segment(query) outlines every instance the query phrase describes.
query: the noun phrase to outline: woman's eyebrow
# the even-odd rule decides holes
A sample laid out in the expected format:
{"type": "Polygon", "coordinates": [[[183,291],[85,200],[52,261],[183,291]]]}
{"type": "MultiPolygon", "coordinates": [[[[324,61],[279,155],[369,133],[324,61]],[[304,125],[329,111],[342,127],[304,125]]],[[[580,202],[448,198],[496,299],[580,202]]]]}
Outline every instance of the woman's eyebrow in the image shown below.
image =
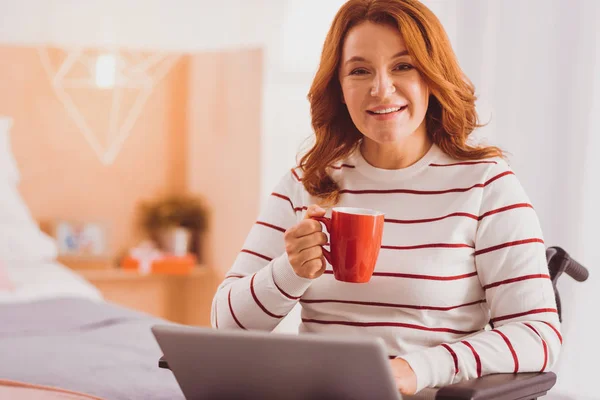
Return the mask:
{"type": "MultiPolygon", "coordinates": [[[[366,59],[360,56],[353,56],[344,63],[347,64],[354,62],[363,62],[367,61],[366,59]]],[[[394,55],[392,58],[393,59],[408,55],[409,55],[408,50],[402,50],[394,55]]]]}

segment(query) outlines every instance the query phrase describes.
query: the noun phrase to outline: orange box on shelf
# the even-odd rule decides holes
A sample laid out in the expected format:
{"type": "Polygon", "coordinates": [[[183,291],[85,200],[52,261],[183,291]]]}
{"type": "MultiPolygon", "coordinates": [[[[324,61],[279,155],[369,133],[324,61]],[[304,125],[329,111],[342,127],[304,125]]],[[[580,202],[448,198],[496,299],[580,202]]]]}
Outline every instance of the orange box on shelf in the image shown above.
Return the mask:
{"type": "MultiPolygon", "coordinates": [[[[184,256],[176,256],[166,255],[158,259],[152,261],[150,267],[150,273],[157,274],[161,274],[184,275],[190,273],[196,264],[196,257],[191,254],[184,256]]],[[[140,270],[140,261],[136,258],[129,256],[125,256],[121,262],[121,267],[124,269],[140,270]]]]}

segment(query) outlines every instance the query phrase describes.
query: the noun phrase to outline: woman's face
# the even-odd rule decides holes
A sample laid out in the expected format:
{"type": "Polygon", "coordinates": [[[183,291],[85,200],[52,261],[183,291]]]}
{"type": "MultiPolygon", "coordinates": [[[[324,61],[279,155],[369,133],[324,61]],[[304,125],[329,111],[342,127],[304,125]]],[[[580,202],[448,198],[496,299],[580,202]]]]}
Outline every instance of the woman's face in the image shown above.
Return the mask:
{"type": "Polygon", "coordinates": [[[364,136],[380,144],[390,144],[400,142],[412,135],[425,134],[425,115],[428,107],[429,91],[425,82],[412,63],[411,57],[408,53],[403,39],[397,29],[387,25],[364,22],[349,30],[343,46],[339,74],[343,97],[353,123],[364,136]]]}

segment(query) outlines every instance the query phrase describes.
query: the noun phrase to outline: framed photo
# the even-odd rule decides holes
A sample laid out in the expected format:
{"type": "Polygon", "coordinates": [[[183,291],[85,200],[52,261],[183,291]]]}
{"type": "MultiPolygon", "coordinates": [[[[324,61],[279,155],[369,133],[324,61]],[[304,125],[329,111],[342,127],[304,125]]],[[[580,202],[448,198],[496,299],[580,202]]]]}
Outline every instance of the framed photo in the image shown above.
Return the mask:
{"type": "Polygon", "coordinates": [[[60,256],[79,256],[84,257],[93,256],[105,256],[107,252],[107,235],[105,226],[103,224],[90,222],[79,223],[67,221],[58,221],[55,225],[54,233],[60,256]]]}

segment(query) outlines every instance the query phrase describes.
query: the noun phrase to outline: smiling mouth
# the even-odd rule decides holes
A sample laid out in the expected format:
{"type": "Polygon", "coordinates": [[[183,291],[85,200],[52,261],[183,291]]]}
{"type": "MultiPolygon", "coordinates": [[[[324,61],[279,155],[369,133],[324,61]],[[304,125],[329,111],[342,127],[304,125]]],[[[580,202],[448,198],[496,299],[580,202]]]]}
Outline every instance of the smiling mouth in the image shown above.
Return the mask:
{"type": "Polygon", "coordinates": [[[371,115],[386,115],[400,112],[404,110],[408,107],[406,104],[405,106],[399,107],[388,108],[386,109],[375,111],[367,110],[367,112],[371,115]]]}

